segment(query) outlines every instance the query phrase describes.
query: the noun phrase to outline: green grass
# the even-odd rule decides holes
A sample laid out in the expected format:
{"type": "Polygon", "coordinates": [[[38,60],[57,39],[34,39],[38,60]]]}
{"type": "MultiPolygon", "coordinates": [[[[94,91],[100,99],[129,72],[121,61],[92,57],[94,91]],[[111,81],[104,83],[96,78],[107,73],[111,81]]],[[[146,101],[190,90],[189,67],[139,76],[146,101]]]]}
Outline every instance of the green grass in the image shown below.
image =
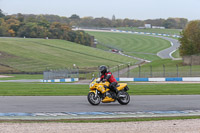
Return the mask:
{"type": "Polygon", "coordinates": [[[178,120],[195,119],[200,119],[200,116],[177,116],[173,117],[159,117],[143,118],[107,118],[103,119],[105,118],[88,119],[69,119],[53,120],[0,120],[0,123],[52,123],[50,122],[57,123],[103,123],[108,122],[106,123],[115,122],[133,122],[148,121],[152,121],[169,120],[178,120]]]}
{"type": "Polygon", "coordinates": [[[171,46],[170,44],[171,43],[166,40],[149,36],[138,35],[132,34],[116,33],[98,32],[87,32],[90,34],[94,36],[98,41],[99,42],[103,43],[112,47],[114,47],[118,49],[123,50],[123,53],[145,59],[149,60],[153,60],[160,59],[157,55],[158,52],[171,46]]]}
{"type": "Polygon", "coordinates": [[[6,76],[11,76],[13,77],[1,78],[0,79],[1,80],[13,80],[26,79],[43,79],[43,75],[41,74],[6,74],[6,76]]]}
{"type": "MultiPolygon", "coordinates": [[[[72,96],[79,95],[85,96],[89,93],[89,89],[88,85],[84,85],[66,84],[57,84],[49,83],[51,84],[43,83],[0,83],[0,96],[72,96]]],[[[128,85],[130,90],[127,92],[131,95],[199,95],[200,93],[200,84],[134,84],[135,85],[131,84],[128,85]]]]}
{"type": "Polygon", "coordinates": [[[103,64],[109,64],[110,66],[114,66],[120,64],[128,62],[134,62],[134,59],[111,53],[101,50],[86,46],[81,45],[74,43],[62,40],[56,40],[34,39],[27,39],[7,38],[0,38],[0,54],[1,52],[0,64],[3,64],[3,67],[7,66],[8,68],[12,68],[19,71],[37,72],[45,70],[46,68],[50,69],[72,67],[75,63],[79,68],[88,67],[96,67],[103,64]]]}
{"type": "Polygon", "coordinates": [[[165,34],[176,35],[180,35],[181,30],[179,29],[140,29],[136,27],[120,27],[116,29],[128,31],[143,32],[156,33],[165,34]]]}
{"type": "MultiPolygon", "coordinates": [[[[167,59],[163,59],[161,60],[157,60],[153,61],[150,63],[143,65],[140,67],[140,71],[141,77],[151,77],[151,66],[152,68],[152,77],[164,77],[162,76],[169,77],[175,77],[194,76],[199,76],[200,74],[200,65],[188,66],[186,66],[182,65],[182,60],[175,60],[167,59]],[[178,65],[178,69],[177,71],[177,67],[178,65]],[[177,73],[178,70],[178,75],[177,73]],[[164,74],[165,71],[165,76],[164,74]]],[[[139,75],[139,66],[138,68],[132,69],[129,74],[131,75],[129,76],[133,76],[135,77],[139,75]]],[[[125,75],[127,75],[126,73],[125,75]]]]}
{"type": "Polygon", "coordinates": [[[179,50],[177,50],[171,55],[175,58],[181,58],[180,53],[179,55],[179,50]]]}

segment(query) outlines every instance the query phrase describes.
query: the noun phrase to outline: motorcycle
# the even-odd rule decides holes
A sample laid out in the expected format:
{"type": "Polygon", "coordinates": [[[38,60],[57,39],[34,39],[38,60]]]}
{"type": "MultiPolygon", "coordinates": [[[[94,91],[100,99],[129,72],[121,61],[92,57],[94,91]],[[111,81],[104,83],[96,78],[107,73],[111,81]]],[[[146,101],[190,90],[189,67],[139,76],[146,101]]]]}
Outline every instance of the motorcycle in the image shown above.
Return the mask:
{"type": "Polygon", "coordinates": [[[90,90],[88,94],[87,98],[90,104],[95,105],[99,105],[102,100],[103,103],[107,103],[114,102],[117,100],[121,105],[127,105],[130,101],[130,97],[128,93],[127,92],[129,89],[126,83],[119,83],[117,86],[118,92],[117,96],[116,93],[112,91],[108,88],[110,83],[108,81],[102,82],[97,82],[98,79],[94,77],[89,85],[90,90]],[[111,97],[109,98],[113,100],[110,100],[104,101],[104,99],[106,96],[111,97]]]}

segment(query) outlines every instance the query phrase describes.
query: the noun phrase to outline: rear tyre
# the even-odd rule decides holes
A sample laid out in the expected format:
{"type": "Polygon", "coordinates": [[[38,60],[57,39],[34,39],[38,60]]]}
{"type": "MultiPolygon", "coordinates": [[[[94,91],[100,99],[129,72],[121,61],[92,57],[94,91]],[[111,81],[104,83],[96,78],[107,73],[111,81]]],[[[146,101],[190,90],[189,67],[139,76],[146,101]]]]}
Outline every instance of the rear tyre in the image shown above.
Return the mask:
{"type": "Polygon", "coordinates": [[[120,104],[123,105],[127,105],[130,101],[130,97],[128,93],[123,91],[121,91],[119,92],[117,97],[119,98],[117,99],[120,104]],[[123,95],[125,97],[120,97],[120,95],[123,95]]]}
{"type": "Polygon", "coordinates": [[[93,92],[89,92],[87,97],[90,104],[95,105],[99,105],[101,101],[101,99],[99,95],[98,94],[95,98],[95,93],[93,92]]]}

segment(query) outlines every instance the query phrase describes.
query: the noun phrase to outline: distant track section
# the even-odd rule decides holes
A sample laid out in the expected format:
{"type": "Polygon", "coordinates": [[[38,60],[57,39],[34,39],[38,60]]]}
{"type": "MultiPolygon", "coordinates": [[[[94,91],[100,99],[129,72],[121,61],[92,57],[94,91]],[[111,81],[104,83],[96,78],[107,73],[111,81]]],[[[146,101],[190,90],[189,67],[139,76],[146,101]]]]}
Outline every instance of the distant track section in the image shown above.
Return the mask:
{"type": "MultiPolygon", "coordinates": [[[[171,42],[171,47],[168,48],[161,51],[157,53],[157,57],[158,56],[163,59],[169,59],[167,58],[175,59],[175,58],[171,56],[173,52],[174,52],[179,48],[180,44],[177,39],[169,38],[170,37],[159,36],[155,34],[156,35],[146,34],[139,34],[140,35],[150,36],[155,37],[161,38],[166,40],[170,42],[171,42]]],[[[89,31],[104,32],[112,32],[112,33],[114,32],[119,33],[134,34],[138,34],[138,33],[133,32],[129,31],[114,30],[110,29],[112,30],[104,30],[88,29],[80,29],[82,30],[89,31]]]]}
{"type": "Polygon", "coordinates": [[[165,59],[169,58],[174,59],[174,57],[172,57],[172,53],[174,52],[179,48],[180,44],[178,41],[178,40],[171,38],[166,37],[156,36],[157,37],[162,38],[166,40],[170,41],[172,46],[157,53],[157,54],[160,58],[165,59]]]}

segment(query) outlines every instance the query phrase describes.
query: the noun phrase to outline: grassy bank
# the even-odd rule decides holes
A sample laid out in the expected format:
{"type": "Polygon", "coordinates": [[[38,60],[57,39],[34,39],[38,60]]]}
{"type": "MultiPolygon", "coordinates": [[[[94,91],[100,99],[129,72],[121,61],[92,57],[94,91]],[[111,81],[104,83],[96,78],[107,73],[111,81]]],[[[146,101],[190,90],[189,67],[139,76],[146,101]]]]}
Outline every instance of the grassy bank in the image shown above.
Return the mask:
{"type": "Polygon", "coordinates": [[[87,32],[92,35],[96,38],[98,42],[105,44],[105,45],[113,47],[123,51],[123,53],[133,56],[145,59],[150,60],[160,59],[156,54],[160,51],[167,48],[171,46],[170,44],[171,43],[166,40],[159,38],[152,37],[148,36],[139,35],[131,34],[117,33],[99,32],[87,32]]]}
{"type": "Polygon", "coordinates": [[[103,64],[108,64],[111,66],[113,66],[129,62],[134,62],[135,60],[131,58],[112,53],[86,46],[62,40],[51,40],[39,39],[7,38],[0,38],[0,71],[13,71],[38,72],[48,69],[58,69],[70,67],[73,67],[73,63],[80,68],[85,67],[91,68],[89,67],[96,67],[103,64]]]}
{"type": "MultiPolygon", "coordinates": [[[[66,96],[81,95],[85,96],[89,93],[89,89],[88,85],[84,85],[66,84],[57,84],[49,83],[51,84],[43,83],[0,83],[0,96],[66,96]]],[[[130,90],[128,91],[130,95],[199,95],[200,93],[200,84],[131,84],[127,86],[129,86],[130,90]]]]}

